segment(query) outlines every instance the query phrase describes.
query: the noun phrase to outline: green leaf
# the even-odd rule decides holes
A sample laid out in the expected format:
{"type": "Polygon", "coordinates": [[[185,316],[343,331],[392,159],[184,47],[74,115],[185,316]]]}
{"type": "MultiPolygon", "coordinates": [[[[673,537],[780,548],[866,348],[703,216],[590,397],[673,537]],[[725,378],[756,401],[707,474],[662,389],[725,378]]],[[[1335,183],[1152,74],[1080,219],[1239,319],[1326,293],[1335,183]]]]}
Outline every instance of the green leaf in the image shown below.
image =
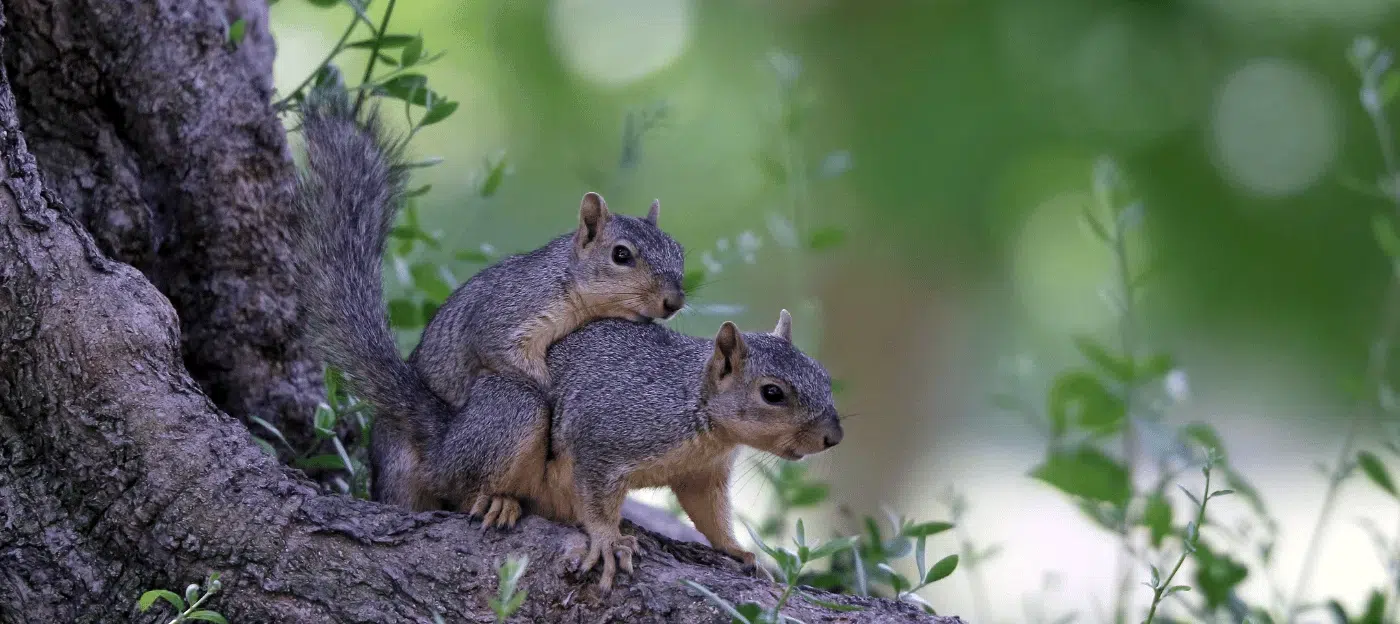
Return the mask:
{"type": "Polygon", "coordinates": [[[915,553],[917,577],[921,579],[925,577],[926,571],[926,537],[919,537],[916,542],[915,553]]]}
{"type": "Polygon", "coordinates": [[[1137,364],[1135,382],[1144,383],[1154,381],[1164,376],[1175,368],[1175,359],[1167,354],[1158,354],[1149,357],[1145,360],[1137,364]]]}
{"type": "Polygon", "coordinates": [[[940,560],[932,566],[924,580],[924,584],[930,584],[939,581],[953,573],[957,567],[959,560],[959,555],[950,555],[940,560]]]}
{"type": "Polygon", "coordinates": [[[432,184],[428,184],[408,191],[403,194],[403,199],[408,199],[421,196],[427,194],[432,188],[432,184]]]}
{"type": "Polygon", "coordinates": [[[1133,493],[1126,469],[1118,462],[1092,447],[1084,446],[1073,450],[1057,451],[1051,454],[1047,461],[1032,472],[1031,476],[1052,486],[1069,495],[1110,504],[1118,508],[1124,508],[1133,493]]]}
{"type": "Polygon", "coordinates": [[[743,619],[737,619],[734,621],[743,623],[748,622],[755,624],[768,621],[763,611],[763,607],[759,604],[754,602],[746,602],[738,605],[737,610],[743,619]]]}
{"type": "Polygon", "coordinates": [[[824,483],[803,483],[793,488],[788,494],[788,507],[810,507],[824,502],[829,494],[829,486],[824,483]]]}
{"type": "Polygon", "coordinates": [[[211,622],[218,624],[228,624],[227,620],[220,614],[216,612],[208,610],[200,610],[189,613],[186,617],[187,619],[211,622]]]}
{"type": "MultiPolygon", "coordinates": [[[[416,36],[397,34],[387,34],[378,38],[380,49],[404,47],[413,41],[420,38],[416,36]]],[[[374,47],[375,39],[365,39],[346,44],[344,47],[351,49],[370,49],[374,47]]],[[[338,3],[340,0],[334,0],[333,4],[338,3]]]]}
{"type": "Polygon", "coordinates": [[[425,324],[430,321],[435,315],[441,304],[435,301],[424,301],[422,304],[422,309],[421,314],[425,324]]]}
{"type": "Polygon", "coordinates": [[[754,543],[765,553],[777,561],[779,558],[779,551],[768,545],[761,539],[761,537],[752,527],[745,523],[744,525],[754,543]]]}
{"type": "Polygon", "coordinates": [[[452,294],[452,288],[443,277],[441,268],[434,264],[423,262],[419,262],[410,266],[410,272],[415,286],[427,296],[438,301],[444,301],[452,294]]]}
{"type": "Polygon", "coordinates": [[[1379,94],[1383,105],[1391,103],[1400,91],[1400,74],[1390,73],[1383,78],[1379,86],[1379,94]]]}
{"type": "Polygon", "coordinates": [[[809,556],[809,561],[817,561],[824,558],[841,551],[853,547],[857,542],[859,538],[852,536],[847,536],[833,539],[825,542],[816,548],[812,550],[809,556]]]}
{"type": "Polygon", "coordinates": [[[1214,498],[1218,496],[1224,496],[1234,494],[1234,490],[1226,489],[1218,490],[1210,493],[1208,498],[1214,498]]]}
{"type": "Polygon", "coordinates": [[[1101,435],[1110,435],[1121,429],[1126,416],[1126,407],[1122,400],[1106,388],[1097,377],[1086,371],[1070,371],[1057,377],[1049,392],[1049,413],[1055,435],[1063,434],[1072,424],[1090,433],[1101,435]]]}
{"type": "Polygon", "coordinates": [[[1220,436],[1211,425],[1203,423],[1192,423],[1181,428],[1181,435],[1186,439],[1194,441],[1206,449],[1216,449],[1224,459],[1225,457],[1225,447],[1220,436]]]}
{"type": "Polygon", "coordinates": [[[244,19],[240,18],[231,23],[228,29],[227,38],[229,43],[236,47],[242,43],[246,35],[247,24],[244,19]]]}
{"type": "Polygon", "coordinates": [[[425,75],[414,73],[404,73],[390,78],[377,86],[377,90],[389,97],[419,105],[425,105],[427,96],[427,79],[425,75]]]}
{"type": "Polygon", "coordinates": [[[277,454],[275,447],[265,439],[255,436],[253,436],[253,441],[266,453],[271,457],[276,458],[277,454]]]}
{"type": "Polygon", "coordinates": [[[138,602],[139,609],[143,612],[149,610],[157,600],[162,599],[174,606],[176,611],[183,612],[186,608],[185,601],[178,595],[171,591],[162,589],[146,591],[140,598],[138,602]]]}
{"type": "Polygon", "coordinates": [[[818,251],[829,249],[839,246],[845,239],[845,231],[834,227],[827,227],[815,231],[809,238],[808,246],[811,250],[818,251]]]}
{"type": "Polygon", "coordinates": [[[1385,254],[1393,259],[1400,260],[1400,235],[1397,235],[1392,221],[1388,216],[1381,214],[1375,214],[1372,221],[1373,231],[1377,244],[1385,254]]]}
{"type": "Polygon", "coordinates": [[[799,592],[805,600],[815,605],[831,610],[839,612],[853,612],[863,610],[863,607],[843,604],[821,600],[807,593],[799,592]]]}
{"type": "Polygon", "coordinates": [[[1172,511],[1169,501],[1160,493],[1155,493],[1148,497],[1143,516],[1143,525],[1149,529],[1151,541],[1154,548],[1160,547],[1163,540],[1171,531],[1172,511]]]}
{"type": "Polygon", "coordinates": [[[321,403],[316,406],[313,418],[313,425],[317,432],[325,434],[333,434],[337,418],[335,413],[326,403],[321,403]]]}
{"type": "Polygon", "coordinates": [[[403,47],[400,58],[400,65],[406,67],[414,65],[421,58],[423,49],[423,40],[421,35],[414,37],[408,42],[403,47]]]}
{"type": "Polygon", "coordinates": [[[1197,563],[1195,588],[1203,594],[1207,610],[1212,611],[1228,602],[1236,587],[1246,579],[1249,571],[1247,567],[1231,559],[1228,555],[1215,553],[1203,541],[1197,544],[1194,555],[1197,563]]]}
{"type": "Polygon", "coordinates": [[[1379,590],[1373,589],[1368,599],[1365,612],[1355,622],[1358,624],[1382,624],[1384,617],[1386,599],[1386,595],[1379,590]]]}
{"type": "Polygon", "coordinates": [[[188,604],[192,604],[199,600],[200,589],[198,584],[192,583],[186,586],[184,597],[188,604]]]}
{"type": "Polygon", "coordinates": [[[1363,451],[1358,454],[1357,460],[1360,467],[1371,481],[1394,497],[1400,498],[1395,485],[1384,464],[1373,454],[1367,451],[1363,451]]]}
{"type": "Polygon", "coordinates": [[[1197,507],[1201,506],[1202,502],[1199,498],[1182,485],[1177,484],[1177,486],[1183,494],[1185,494],[1197,507]]]}
{"type": "Polygon", "coordinates": [[[799,518],[796,523],[796,535],[795,540],[798,546],[805,546],[806,539],[805,538],[805,528],[803,520],[799,518]]]}
{"type": "Polygon", "coordinates": [[[291,445],[276,426],[257,416],[249,416],[249,420],[271,433],[280,441],[290,449],[291,445]]]}
{"type": "Polygon", "coordinates": [[[299,458],[292,463],[296,468],[315,470],[343,470],[345,466],[341,456],[337,454],[322,454],[304,458],[299,458]]]}
{"type": "Polygon", "coordinates": [[[519,609],[527,595],[527,590],[521,590],[521,591],[514,593],[504,607],[504,612],[508,614],[513,614],[519,609]]]}
{"type": "Polygon", "coordinates": [[[456,253],[456,258],[461,261],[476,264],[486,264],[491,262],[492,258],[483,252],[478,250],[464,250],[456,253]]]}
{"type": "Polygon", "coordinates": [[[890,584],[896,593],[901,593],[910,588],[909,581],[902,575],[884,562],[877,564],[877,568],[888,575],[890,584]]]}
{"type": "Polygon", "coordinates": [[[916,524],[906,527],[901,531],[901,535],[912,538],[928,537],[952,529],[955,525],[945,522],[925,522],[927,523],[916,524]]]}
{"type": "Polygon", "coordinates": [[[401,298],[388,301],[388,312],[391,325],[397,329],[414,329],[422,326],[423,322],[420,316],[420,307],[410,300],[401,298]]]}
{"type": "Polygon", "coordinates": [[[1089,360],[1114,379],[1124,383],[1131,382],[1134,378],[1134,367],[1133,362],[1110,353],[1106,348],[1088,336],[1076,336],[1073,340],[1079,351],[1089,360]]]}
{"type": "Polygon", "coordinates": [[[691,293],[695,290],[701,287],[706,276],[704,268],[690,268],[685,271],[682,281],[682,290],[687,293],[691,293]]]}
{"type": "Polygon", "coordinates": [[[477,194],[482,198],[489,198],[495,195],[499,188],[503,180],[507,165],[507,159],[503,157],[493,163],[487,160],[487,166],[488,172],[477,194]]]}
{"type": "Polygon", "coordinates": [[[419,127],[425,127],[439,122],[446,119],[458,109],[459,103],[454,101],[446,100],[447,101],[435,102],[425,115],[418,123],[419,127]]]}

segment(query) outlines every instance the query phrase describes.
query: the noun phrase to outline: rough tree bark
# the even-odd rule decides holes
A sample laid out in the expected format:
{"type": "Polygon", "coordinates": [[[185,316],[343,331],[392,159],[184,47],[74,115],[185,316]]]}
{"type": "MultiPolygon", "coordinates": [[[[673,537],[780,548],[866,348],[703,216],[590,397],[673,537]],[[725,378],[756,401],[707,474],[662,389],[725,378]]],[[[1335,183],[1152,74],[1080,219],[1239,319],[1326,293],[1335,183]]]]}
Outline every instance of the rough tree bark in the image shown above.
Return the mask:
{"type": "Polygon", "coordinates": [[[274,47],[268,30],[266,0],[205,1],[15,0],[5,3],[6,64],[28,142],[51,189],[67,204],[109,257],[139,268],[173,304],[179,316],[185,367],[220,409],[243,420],[254,414],[278,425],[299,447],[312,437],[308,417],[321,395],[321,369],[297,328],[294,281],[280,221],[293,189],[294,173],[281,123],[270,111],[274,47]],[[249,25],[245,41],[234,51],[228,45],[224,27],[241,17],[249,25]]]}
{"type": "MultiPolygon", "coordinates": [[[[0,72],[0,324],[0,622],[161,621],[136,611],[135,600],[146,588],[180,588],[217,570],[225,589],[210,605],[236,622],[429,622],[436,611],[448,622],[489,621],[487,599],[495,590],[494,566],[508,553],[528,554],[534,562],[522,583],[529,593],[517,621],[725,621],[723,615],[677,583],[695,579],[731,600],[773,603],[779,588],[739,574],[734,561],[698,544],[676,542],[633,527],[647,551],[636,573],[608,595],[597,596],[591,582],[560,574],[559,546],[578,530],[529,517],[512,533],[483,533],[454,513],[411,514],[353,498],[319,494],[313,482],[262,453],[228,411],[305,416],[315,370],[291,328],[296,315],[278,222],[290,175],[285,140],[266,101],[271,51],[264,4],[257,0],[162,0],[37,2],[20,0],[3,4],[0,45],[7,72],[0,72]],[[223,24],[237,17],[248,20],[249,36],[240,52],[223,49],[223,24]],[[21,130],[32,131],[47,152],[43,176],[21,130]],[[23,74],[25,104],[17,102],[9,81],[23,74]]],[[[841,596],[823,597],[866,609],[841,615],[795,599],[786,612],[805,621],[959,621],[923,615],[908,604],[841,596]]]]}

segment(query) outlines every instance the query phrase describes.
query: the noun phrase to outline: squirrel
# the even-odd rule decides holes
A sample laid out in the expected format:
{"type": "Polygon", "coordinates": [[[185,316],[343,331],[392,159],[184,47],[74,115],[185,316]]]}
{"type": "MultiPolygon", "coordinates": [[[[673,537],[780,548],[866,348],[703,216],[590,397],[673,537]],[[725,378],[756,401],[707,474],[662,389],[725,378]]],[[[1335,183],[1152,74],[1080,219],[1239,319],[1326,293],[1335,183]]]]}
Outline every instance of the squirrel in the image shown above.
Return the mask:
{"type": "MultiPolygon", "coordinates": [[[[456,289],[430,320],[420,343],[406,363],[400,356],[388,324],[383,298],[382,255],[405,189],[404,141],[388,138],[373,107],[361,123],[339,77],[314,86],[303,103],[302,128],[307,147],[307,164],[298,181],[294,239],[304,275],[304,303],[313,337],[329,363],[349,373],[353,390],[377,412],[371,434],[372,498],[416,510],[439,509],[441,500],[426,484],[423,456],[440,441],[442,425],[466,404],[473,378],[485,372],[515,377],[539,394],[551,385],[544,358],[550,344],[591,320],[612,317],[639,321],[671,317],[684,306],[682,246],[658,228],[659,202],[653,202],[645,219],[611,213],[600,194],[589,192],[582,197],[577,229],[530,253],[511,256],[483,270],[456,289]]],[[[549,414],[537,413],[538,421],[515,423],[547,437],[549,414]]],[[[501,458],[505,465],[524,458],[501,458]]]]}
{"type": "Polygon", "coordinates": [[[546,360],[554,380],[550,404],[531,403],[537,396],[514,380],[488,375],[477,379],[472,402],[449,423],[433,459],[435,488],[445,495],[467,500],[507,501],[503,510],[493,501],[492,513],[519,514],[507,502],[516,497],[535,503],[541,515],[556,521],[583,524],[588,543],[571,546],[565,556],[570,568],[581,573],[603,563],[599,587],[609,591],[617,571],[631,572],[637,539],[620,533],[621,508],[629,489],[669,486],[692,521],[713,547],[742,561],[746,570],[759,573],[754,554],[743,550],[735,539],[730,514],[729,481],[738,446],[743,445],[795,461],[840,443],[844,434],[832,397],[830,377],[822,365],[791,343],[791,315],[784,309],[772,333],[741,333],[732,322],[725,322],[712,340],[688,336],[656,324],[607,319],[591,322],[550,347],[546,360]],[[509,456],[543,457],[541,432],[523,426],[547,411],[552,415],[551,443],[556,454],[548,463],[536,460],[508,476],[498,458],[509,456]]]}
{"type": "MultiPolygon", "coordinates": [[[[356,392],[377,410],[371,444],[375,499],[419,510],[439,508],[441,500],[479,512],[489,502],[481,527],[511,525],[520,514],[519,498],[534,502],[547,518],[583,524],[589,541],[569,549],[573,569],[586,572],[602,562],[601,588],[611,588],[617,570],[630,571],[637,541],[620,533],[620,508],[628,489],[669,485],[698,529],[716,547],[756,570],[754,555],[741,549],[733,535],[728,485],[737,447],[742,444],[793,460],[833,447],[843,436],[825,368],[791,344],[791,317],[784,310],[773,333],[743,333],[726,321],[712,340],[688,336],[647,321],[660,298],[662,311],[674,313],[680,294],[601,287],[568,287],[570,282],[625,283],[624,260],[605,266],[599,258],[644,257],[631,268],[673,279],[683,260],[680,245],[656,244],[655,207],[644,221],[609,214],[585,195],[578,231],[514,262],[531,271],[573,249],[588,258],[545,273],[564,283],[536,284],[524,276],[485,271],[481,294],[512,299],[501,306],[523,325],[499,324],[472,334],[473,314],[490,314],[487,306],[433,319],[444,337],[463,331],[462,342],[502,344],[503,336],[536,349],[541,330],[556,337],[539,353],[543,366],[521,369],[478,361],[501,351],[453,349],[451,339],[415,353],[413,365],[399,357],[384,311],[380,259],[403,187],[402,144],[386,140],[373,110],[362,127],[342,89],[317,86],[304,104],[303,127],[308,146],[308,171],[300,178],[295,231],[312,334],[330,362],[349,373],[356,392]],[[442,365],[438,382],[461,384],[437,393],[423,368],[442,365]],[[578,326],[559,332],[560,320],[578,326]],[[546,298],[565,292],[564,303],[546,298]],[[477,370],[452,368],[466,362],[477,370]],[[524,301],[540,302],[532,312],[524,301]]],[[[475,305],[456,296],[469,288],[464,285],[443,308],[475,305]]]]}

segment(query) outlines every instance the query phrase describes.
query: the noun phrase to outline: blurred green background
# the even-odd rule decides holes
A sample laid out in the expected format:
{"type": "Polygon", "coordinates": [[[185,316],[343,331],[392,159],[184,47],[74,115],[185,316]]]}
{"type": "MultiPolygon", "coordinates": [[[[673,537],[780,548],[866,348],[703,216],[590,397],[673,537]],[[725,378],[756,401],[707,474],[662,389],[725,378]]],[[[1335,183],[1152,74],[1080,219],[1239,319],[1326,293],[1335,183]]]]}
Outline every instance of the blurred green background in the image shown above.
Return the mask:
{"type": "MultiPolygon", "coordinates": [[[[727,318],[748,329],[769,328],[781,307],[792,309],[797,339],[843,382],[842,409],[852,414],[844,444],[811,461],[814,474],[833,483],[833,498],[865,514],[884,503],[916,517],[942,517],[935,493],[952,483],[972,500],[969,529],[981,541],[1004,545],[986,571],[999,621],[1029,621],[1023,602],[1080,610],[1082,621],[1100,621],[1096,598],[1111,588],[1113,541],[1081,520],[1071,503],[1024,475],[1042,455],[1042,441],[1027,422],[992,411],[987,398],[998,372],[1011,365],[1046,371],[1075,361],[1070,334],[1111,332],[1112,315],[1100,296],[1113,259],[1080,225],[1098,156],[1115,157],[1146,206],[1139,245],[1154,277],[1141,313],[1148,342],[1175,355],[1189,379],[1190,400],[1172,409],[1172,420],[1206,419],[1223,431],[1235,463],[1255,479],[1282,522],[1279,574],[1289,584],[1325,482],[1312,465],[1334,454],[1347,402],[1345,383],[1361,375],[1389,271],[1371,236],[1371,214],[1388,206],[1374,187],[1381,164],[1377,139],[1361,107],[1346,51],[1357,34],[1400,43],[1396,0],[711,0],[417,0],[397,4],[393,31],[423,34],[429,53],[447,53],[425,71],[437,92],[462,103],[456,115],[418,135],[412,153],[446,161],[415,176],[434,190],[417,200],[426,227],[443,231],[450,250],[524,251],[574,226],[580,195],[599,189],[614,210],[641,215],[652,198],[662,199],[661,224],[688,248],[691,266],[709,266],[712,274],[675,327],[708,336],[727,318]],[[484,162],[505,153],[511,172],[489,200],[473,194],[484,162]],[[664,102],[664,115],[638,141],[630,134],[664,102]],[[815,235],[841,239],[818,254],[806,249],[815,235]],[[1058,591],[1040,595],[1045,572],[1059,572],[1058,591]],[[783,113],[794,100],[806,104],[800,120],[783,113]]],[[[348,9],[284,0],[272,7],[279,89],[293,88],[320,62],[349,20],[348,9]]],[[[1352,519],[1378,509],[1378,501],[1350,491],[1315,576],[1315,594],[1334,592],[1353,605],[1384,570],[1352,519]]],[[[941,613],[969,613],[966,579],[957,577],[925,593],[941,613]]],[[[738,490],[746,513],[766,503],[761,480],[749,479],[738,490]]],[[[476,268],[443,251],[440,259],[460,281],[476,268]]],[[[841,529],[839,514],[808,515],[809,525],[841,529]]],[[[351,52],[342,62],[356,78],[366,56],[351,52]]]]}

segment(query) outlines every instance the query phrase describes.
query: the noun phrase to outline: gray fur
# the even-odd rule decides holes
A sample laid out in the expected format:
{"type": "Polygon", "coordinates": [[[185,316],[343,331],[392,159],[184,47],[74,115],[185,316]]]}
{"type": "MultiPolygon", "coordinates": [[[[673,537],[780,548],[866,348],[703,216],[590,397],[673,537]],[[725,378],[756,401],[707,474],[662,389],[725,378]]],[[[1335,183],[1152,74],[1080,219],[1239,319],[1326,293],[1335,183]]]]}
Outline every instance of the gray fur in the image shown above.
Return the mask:
{"type": "MultiPolygon", "coordinates": [[[[377,409],[371,449],[376,467],[395,463],[394,475],[412,474],[412,449],[423,448],[439,437],[443,415],[452,411],[399,355],[383,308],[381,257],[408,177],[401,161],[403,143],[387,137],[372,110],[364,124],[357,124],[349,97],[338,85],[330,84],[313,89],[304,105],[303,130],[306,137],[308,165],[299,180],[295,242],[302,263],[304,304],[310,323],[310,331],[327,361],[348,373],[357,394],[377,409]]],[[[375,478],[375,499],[394,498],[384,489],[394,484],[396,477],[375,478]]]]}
{"type": "Polygon", "coordinates": [[[363,122],[356,120],[350,99],[339,83],[314,87],[304,105],[303,126],[309,162],[299,181],[295,240],[304,275],[304,301],[313,336],[327,361],[350,375],[353,389],[377,411],[371,445],[374,499],[417,509],[436,508],[435,497],[455,498],[463,485],[518,465],[509,445],[535,450],[520,440],[547,435],[549,423],[539,380],[518,369],[521,331],[544,324],[546,338],[561,337],[590,319],[611,315],[652,319],[661,302],[682,304],[683,248],[649,220],[609,213],[600,196],[586,195],[595,221],[583,219],[577,232],[560,236],[536,251],[509,257],[475,275],[450,296],[426,328],[421,343],[407,363],[399,357],[383,306],[382,255],[401,202],[406,178],[402,142],[386,137],[373,110],[363,122]],[[473,378],[487,370],[513,377],[479,383],[485,393],[474,412],[475,423],[452,417],[465,404],[473,378]],[[629,246],[638,260],[624,267],[611,261],[613,245],[629,246]],[[500,451],[463,455],[441,450],[478,448],[500,451]],[[504,399],[534,392],[532,400],[509,402],[504,399]],[[496,427],[518,427],[519,431],[498,431],[496,427]],[[600,299],[607,307],[591,308],[600,299]]]}
{"type": "Polygon", "coordinates": [[[706,368],[715,350],[714,341],[681,334],[659,325],[613,320],[595,321],[555,344],[549,355],[550,370],[554,375],[552,442],[559,454],[571,454],[576,462],[575,475],[601,489],[624,480],[637,465],[659,458],[684,443],[719,426],[765,417],[753,410],[746,399],[752,384],[763,376],[785,380],[795,392],[792,425],[797,428],[830,428],[841,431],[831,392],[830,377],[822,365],[787,341],[766,333],[744,332],[748,356],[736,390],[718,393],[710,384],[706,368]]]}
{"type": "MultiPolygon", "coordinates": [[[[574,254],[575,232],[561,235],[534,251],[508,257],[474,275],[453,293],[428,324],[410,361],[436,392],[457,407],[465,405],[472,378],[484,371],[508,372],[507,354],[516,347],[507,339],[513,329],[542,310],[550,302],[565,301],[578,284],[607,282],[613,275],[607,258],[594,253],[578,259],[574,254]]],[[[665,285],[680,295],[685,253],[681,245],[653,224],[632,216],[612,214],[602,251],[610,251],[607,240],[628,240],[665,285]]]]}

